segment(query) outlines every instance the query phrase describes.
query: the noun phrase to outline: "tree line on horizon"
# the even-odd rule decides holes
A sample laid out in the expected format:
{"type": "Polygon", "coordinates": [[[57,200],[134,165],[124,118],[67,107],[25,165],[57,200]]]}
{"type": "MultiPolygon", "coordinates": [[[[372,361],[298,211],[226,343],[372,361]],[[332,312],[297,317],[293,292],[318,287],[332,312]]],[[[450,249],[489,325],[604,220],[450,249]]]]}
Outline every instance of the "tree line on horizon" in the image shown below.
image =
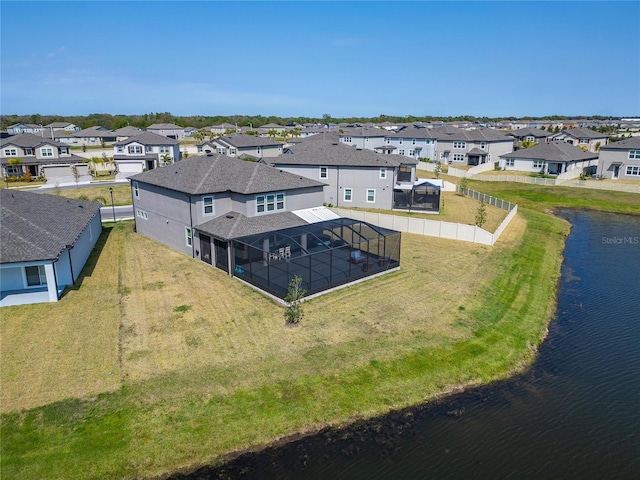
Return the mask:
{"type": "Polygon", "coordinates": [[[591,120],[608,120],[619,117],[593,116],[567,116],[555,115],[540,117],[479,117],[466,115],[462,116],[396,116],[382,114],[376,117],[334,117],[327,113],[319,117],[289,117],[254,115],[226,115],[206,116],[201,115],[181,116],[174,115],[169,112],[152,112],[138,115],[131,115],[98,113],[82,116],[42,115],[38,114],[24,115],[2,115],[0,122],[0,128],[5,131],[9,126],[19,123],[28,123],[40,125],[45,125],[55,122],[67,122],[77,125],[83,129],[95,126],[100,126],[113,130],[127,126],[146,128],[153,124],[160,123],[171,123],[184,127],[193,127],[199,129],[209,126],[227,123],[240,127],[249,126],[257,128],[270,123],[285,125],[293,123],[303,124],[310,123],[374,123],[392,122],[398,123],[443,121],[448,122],[460,121],[485,123],[489,122],[526,120],[539,121],[554,121],[570,119],[591,120]]]}

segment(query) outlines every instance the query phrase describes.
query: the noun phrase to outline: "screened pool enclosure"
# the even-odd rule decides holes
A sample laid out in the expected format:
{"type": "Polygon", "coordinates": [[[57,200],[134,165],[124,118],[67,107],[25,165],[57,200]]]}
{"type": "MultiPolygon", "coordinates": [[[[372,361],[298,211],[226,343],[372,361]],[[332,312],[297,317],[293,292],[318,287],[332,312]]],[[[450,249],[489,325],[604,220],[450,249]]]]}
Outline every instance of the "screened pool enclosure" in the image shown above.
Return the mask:
{"type": "Polygon", "coordinates": [[[310,295],[400,266],[401,232],[383,228],[364,222],[347,218],[341,218],[311,224],[237,238],[229,241],[231,266],[229,272],[256,287],[282,299],[286,296],[289,282],[297,275],[303,279],[303,287],[310,295]]]}

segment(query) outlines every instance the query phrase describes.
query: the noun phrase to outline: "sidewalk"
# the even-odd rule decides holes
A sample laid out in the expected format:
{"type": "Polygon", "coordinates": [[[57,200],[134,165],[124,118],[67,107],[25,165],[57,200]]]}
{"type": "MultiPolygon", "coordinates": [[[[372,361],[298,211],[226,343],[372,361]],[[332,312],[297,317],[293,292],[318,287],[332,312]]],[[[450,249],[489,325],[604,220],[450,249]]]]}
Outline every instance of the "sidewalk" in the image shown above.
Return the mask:
{"type": "Polygon", "coordinates": [[[109,184],[116,183],[129,184],[129,179],[116,178],[115,180],[93,181],[91,176],[87,175],[88,176],[81,176],[77,183],[73,177],[61,177],[55,181],[49,179],[46,184],[42,185],[37,189],[53,189],[63,187],[74,187],[99,186],[102,184],[109,184]]]}

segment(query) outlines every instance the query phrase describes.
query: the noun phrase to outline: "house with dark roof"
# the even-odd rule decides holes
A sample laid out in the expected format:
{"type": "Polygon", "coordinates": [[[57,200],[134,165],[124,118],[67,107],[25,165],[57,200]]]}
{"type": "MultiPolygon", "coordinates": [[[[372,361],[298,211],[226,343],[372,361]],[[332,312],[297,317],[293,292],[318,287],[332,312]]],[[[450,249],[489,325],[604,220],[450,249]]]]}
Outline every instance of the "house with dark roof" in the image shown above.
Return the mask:
{"type": "Polygon", "coordinates": [[[18,123],[7,127],[7,133],[15,135],[18,134],[29,133],[36,134],[42,132],[44,129],[43,125],[33,124],[18,123]]]}
{"type": "Polygon", "coordinates": [[[118,174],[120,178],[127,178],[132,175],[143,172],[145,170],[150,170],[173,163],[180,160],[181,156],[178,140],[173,139],[150,132],[143,132],[138,135],[130,137],[124,140],[114,143],[114,152],[113,159],[117,166],[118,174]]]}
{"type": "Polygon", "coordinates": [[[170,123],[151,124],[146,130],[153,133],[177,140],[183,139],[185,136],[185,129],[177,125],[170,123]]]}
{"type": "Polygon", "coordinates": [[[73,285],[77,280],[102,231],[99,203],[25,191],[2,189],[0,193],[0,264],[0,306],[59,301],[65,287],[73,285]]]}
{"type": "Polygon", "coordinates": [[[580,148],[564,142],[556,143],[542,143],[529,148],[519,150],[500,156],[500,168],[504,170],[511,170],[555,175],[566,174],[573,178],[579,177],[581,173],[594,174],[598,163],[598,154],[587,152],[580,148]]]}
{"type": "Polygon", "coordinates": [[[351,147],[338,142],[325,142],[308,140],[286,147],[282,155],[273,159],[268,159],[264,161],[276,168],[325,183],[324,192],[324,203],[342,207],[378,208],[382,209],[407,208],[407,194],[416,188],[425,189],[430,186],[428,197],[421,197],[422,201],[410,202],[414,209],[438,211],[440,191],[439,185],[416,179],[416,160],[405,156],[380,154],[370,150],[351,147]]]}
{"type": "Polygon", "coordinates": [[[491,162],[498,162],[501,155],[513,152],[513,138],[497,130],[486,128],[479,128],[466,130],[455,127],[434,128],[432,134],[435,141],[434,159],[444,163],[475,166],[491,162]]]}
{"type": "Polygon", "coordinates": [[[198,153],[215,153],[232,157],[236,157],[257,160],[261,158],[266,158],[275,157],[282,153],[282,143],[270,138],[244,134],[245,133],[233,133],[198,144],[198,153]]]}
{"type": "Polygon", "coordinates": [[[76,145],[87,145],[89,146],[94,145],[111,144],[117,140],[117,136],[113,131],[101,126],[94,126],[78,131],[74,132],[68,135],[56,134],[55,139],[64,143],[76,145]]]}
{"type": "Polygon", "coordinates": [[[346,127],[341,129],[340,136],[340,142],[346,145],[358,148],[372,150],[385,145],[385,139],[388,133],[386,130],[373,127],[346,127]]]}
{"type": "Polygon", "coordinates": [[[214,266],[281,299],[286,295],[287,285],[295,274],[301,276],[308,293],[316,293],[369,275],[399,267],[400,233],[373,226],[363,227],[363,222],[345,219],[322,207],[324,183],[262,164],[212,153],[132,176],[131,185],[137,232],[185,254],[214,266]],[[351,252],[361,252],[351,262],[351,252]],[[390,237],[388,244],[379,240],[390,237]]]}
{"type": "Polygon", "coordinates": [[[571,128],[573,129],[564,130],[549,137],[549,141],[556,142],[565,142],[579,147],[590,152],[598,152],[601,147],[607,145],[608,141],[608,137],[607,135],[588,128],[571,128]]]}
{"type": "Polygon", "coordinates": [[[640,181],[640,137],[633,137],[611,143],[600,148],[597,175],[601,178],[611,179],[615,180],[619,179],[640,181]]]}
{"type": "Polygon", "coordinates": [[[435,159],[435,148],[436,142],[433,133],[433,129],[411,125],[412,126],[404,126],[387,133],[384,147],[379,147],[374,150],[384,153],[391,153],[414,158],[422,158],[435,159]]]}
{"type": "Polygon", "coordinates": [[[81,175],[89,175],[89,168],[84,158],[71,154],[67,145],[35,134],[27,133],[0,139],[0,163],[3,177],[20,177],[27,175],[34,177],[42,176],[50,180],[54,180],[59,177],[72,176],[74,168],[81,175]]]}
{"type": "Polygon", "coordinates": [[[116,141],[119,142],[127,139],[131,137],[139,135],[145,131],[137,127],[129,126],[124,127],[120,128],[113,131],[116,136],[116,141]]]}
{"type": "Polygon", "coordinates": [[[524,142],[537,143],[546,143],[548,139],[552,134],[547,131],[535,128],[525,127],[527,128],[521,128],[507,133],[508,136],[513,137],[514,141],[516,147],[519,147],[520,143],[524,142]]]}
{"type": "Polygon", "coordinates": [[[69,132],[69,133],[78,131],[82,128],[72,123],[66,122],[52,122],[44,127],[51,132],[69,132]]]}

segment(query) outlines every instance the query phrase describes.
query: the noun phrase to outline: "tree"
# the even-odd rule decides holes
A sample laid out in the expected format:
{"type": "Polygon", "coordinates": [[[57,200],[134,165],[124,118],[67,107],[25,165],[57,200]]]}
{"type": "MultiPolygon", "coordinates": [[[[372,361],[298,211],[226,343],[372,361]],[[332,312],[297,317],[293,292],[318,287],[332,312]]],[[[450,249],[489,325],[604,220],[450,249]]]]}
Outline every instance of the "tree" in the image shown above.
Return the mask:
{"type": "Polygon", "coordinates": [[[595,147],[595,151],[597,154],[600,150],[601,144],[602,143],[598,141],[599,142],[596,142],[595,147]]]}
{"type": "Polygon", "coordinates": [[[306,290],[302,288],[302,278],[299,276],[294,276],[288,286],[288,292],[284,299],[286,303],[284,314],[286,324],[291,325],[298,325],[302,318],[303,318],[302,299],[306,293],[306,290]]]}
{"type": "Polygon", "coordinates": [[[436,178],[440,178],[439,177],[442,172],[443,167],[441,161],[437,161],[435,167],[434,171],[436,178]]]}
{"type": "Polygon", "coordinates": [[[460,195],[464,195],[464,191],[468,189],[468,178],[466,177],[462,177],[459,183],[458,187],[458,194],[460,195]]]}
{"type": "Polygon", "coordinates": [[[76,165],[72,165],[71,167],[71,171],[75,181],[76,185],[77,189],[78,187],[79,180],[81,175],[76,165]]]}
{"type": "Polygon", "coordinates": [[[163,167],[164,166],[171,164],[171,157],[169,154],[165,154],[161,157],[163,167]]]}
{"type": "Polygon", "coordinates": [[[527,140],[522,140],[524,141],[520,142],[520,148],[526,149],[524,148],[529,148],[538,144],[538,143],[533,141],[527,140]]]}
{"type": "Polygon", "coordinates": [[[484,201],[481,201],[481,202],[478,208],[475,219],[475,224],[479,227],[481,227],[486,223],[487,219],[486,207],[484,201]]]}

